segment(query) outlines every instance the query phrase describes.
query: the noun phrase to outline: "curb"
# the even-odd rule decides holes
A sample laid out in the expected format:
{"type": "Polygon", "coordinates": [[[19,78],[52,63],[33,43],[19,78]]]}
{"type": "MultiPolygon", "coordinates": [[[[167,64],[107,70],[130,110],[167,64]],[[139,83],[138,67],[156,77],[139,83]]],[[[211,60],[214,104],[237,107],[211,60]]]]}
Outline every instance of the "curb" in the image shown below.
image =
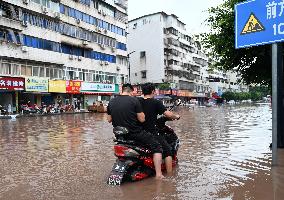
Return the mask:
{"type": "MultiPolygon", "coordinates": [[[[16,118],[23,118],[28,117],[26,118],[36,117],[51,116],[67,115],[76,114],[80,114],[93,113],[95,112],[83,111],[81,112],[70,112],[60,113],[44,114],[31,114],[21,115],[17,115],[16,118]]],[[[0,116],[0,120],[3,119],[12,119],[12,116],[0,116]]]]}

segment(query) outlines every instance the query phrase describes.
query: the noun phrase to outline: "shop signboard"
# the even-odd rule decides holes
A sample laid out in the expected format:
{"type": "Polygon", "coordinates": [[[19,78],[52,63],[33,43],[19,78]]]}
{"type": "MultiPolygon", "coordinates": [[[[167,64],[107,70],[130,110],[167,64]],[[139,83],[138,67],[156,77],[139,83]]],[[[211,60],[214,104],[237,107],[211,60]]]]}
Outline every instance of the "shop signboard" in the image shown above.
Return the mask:
{"type": "Polygon", "coordinates": [[[172,95],[177,96],[177,92],[179,91],[175,90],[172,90],[172,95]]]}
{"type": "Polygon", "coordinates": [[[193,94],[194,97],[206,97],[205,93],[201,93],[195,92],[193,94]]]}
{"type": "Polygon", "coordinates": [[[82,81],[73,80],[69,80],[67,81],[66,82],[66,93],[73,94],[78,94],[80,93],[81,85],[82,81]]]}
{"type": "Polygon", "coordinates": [[[178,90],[177,95],[177,96],[181,97],[185,97],[186,95],[185,91],[181,90],[178,90]]]}
{"type": "Polygon", "coordinates": [[[64,80],[49,80],[49,92],[56,93],[66,93],[66,81],[64,80]]]}
{"type": "Polygon", "coordinates": [[[169,95],[171,95],[171,90],[160,90],[160,94],[169,95]]]}
{"type": "Polygon", "coordinates": [[[24,78],[10,77],[0,77],[0,90],[17,91],[26,89],[25,88],[25,80],[24,78]]]}
{"type": "Polygon", "coordinates": [[[81,85],[81,92],[90,93],[119,93],[119,85],[117,84],[108,84],[96,83],[86,82],[82,82],[81,85]]]}
{"type": "Polygon", "coordinates": [[[160,95],[160,90],[159,89],[155,89],[155,93],[156,95],[160,95]]]}
{"type": "Polygon", "coordinates": [[[187,90],[178,90],[177,92],[177,96],[184,97],[193,97],[193,93],[187,90]]]}
{"type": "Polygon", "coordinates": [[[46,78],[31,77],[27,77],[26,79],[25,77],[25,88],[26,88],[25,90],[29,92],[48,92],[48,79],[46,78]]]}
{"type": "Polygon", "coordinates": [[[133,86],[134,92],[133,90],[133,95],[136,96],[141,96],[142,94],[142,90],[137,86],[133,86]]]}

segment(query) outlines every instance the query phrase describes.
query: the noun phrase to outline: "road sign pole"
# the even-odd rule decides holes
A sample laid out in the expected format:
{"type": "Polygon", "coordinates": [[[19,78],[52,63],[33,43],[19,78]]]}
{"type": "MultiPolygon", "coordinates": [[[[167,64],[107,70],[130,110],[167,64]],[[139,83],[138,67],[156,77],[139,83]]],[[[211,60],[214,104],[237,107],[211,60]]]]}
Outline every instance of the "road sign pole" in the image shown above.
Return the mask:
{"type": "Polygon", "coordinates": [[[282,88],[280,84],[280,76],[282,73],[281,71],[283,63],[282,50],[282,44],[277,43],[273,43],[272,46],[272,164],[273,166],[277,165],[277,151],[278,145],[277,138],[279,130],[279,123],[281,106],[281,100],[282,96],[280,90],[282,88]]]}

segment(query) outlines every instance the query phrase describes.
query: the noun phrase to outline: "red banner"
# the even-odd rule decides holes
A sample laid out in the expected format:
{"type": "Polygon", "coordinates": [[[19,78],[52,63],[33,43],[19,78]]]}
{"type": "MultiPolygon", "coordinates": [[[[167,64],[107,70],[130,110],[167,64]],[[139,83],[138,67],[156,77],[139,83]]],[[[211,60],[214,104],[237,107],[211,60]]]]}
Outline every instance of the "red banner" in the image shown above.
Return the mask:
{"type": "Polygon", "coordinates": [[[83,81],[68,80],[70,81],[66,81],[66,93],[73,94],[78,94],[80,93],[81,83],[83,81]]]}
{"type": "Polygon", "coordinates": [[[137,87],[139,86],[133,86],[134,89],[133,94],[135,96],[141,96],[142,95],[142,91],[137,87]]]}
{"type": "Polygon", "coordinates": [[[177,96],[178,92],[177,90],[172,90],[172,95],[177,96]]]}
{"type": "Polygon", "coordinates": [[[162,94],[166,95],[167,93],[167,95],[171,95],[171,90],[160,90],[159,93],[162,94]]]}
{"type": "Polygon", "coordinates": [[[7,90],[11,91],[20,90],[24,90],[25,86],[25,79],[23,78],[6,77],[0,77],[0,90],[7,90]]]}

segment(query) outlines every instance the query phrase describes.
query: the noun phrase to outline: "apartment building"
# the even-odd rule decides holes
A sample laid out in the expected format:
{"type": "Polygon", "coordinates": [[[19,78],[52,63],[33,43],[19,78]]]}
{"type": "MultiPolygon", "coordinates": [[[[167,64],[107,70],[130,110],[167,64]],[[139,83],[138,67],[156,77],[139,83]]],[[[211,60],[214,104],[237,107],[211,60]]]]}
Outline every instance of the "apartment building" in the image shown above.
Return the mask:
{"type": "Polygon", "coordinates": [[[126,36],[127,19],[127,0],[0,0],[0,105],[12,104],[15,111],[20,103],[27,101],[39,104],[43,101],[51,103],[59,96],[69,101],[76,97],[90,104],[97,99],[102,99],[106,96],[118,92],[118,85],[128,80],[126,36]]]}
{"type": "Polygon", "coordinates": [[[249,89],[247,85],[243,84],[242,85],[241,78],[237,72],[229,71],[225,72],[220,70],[215,69],[210,71],[209,72],[209,84],[211,92],[211,93],[216,94],[219,96],[221,96],[224,92],[228,91],[235,92],[248,92],[249,89]]]}
{"type": "Polygon", "coordinates": [[[170,83],[173,90],[178,90],[177,95],[179,96],[192,97],[205,97],[209,91],[209,86],[207,69],[208,65],[208,58],[203,52],[200,43],[194,40],[187,32],[184,23],[175,15],[169,15],[163,12],[159,12],[140,17],[129,22],[128,34],[128,42],[130,65],[130,77],[132,83],[137,84],[146,82],[161,83],[170,83]]]}

